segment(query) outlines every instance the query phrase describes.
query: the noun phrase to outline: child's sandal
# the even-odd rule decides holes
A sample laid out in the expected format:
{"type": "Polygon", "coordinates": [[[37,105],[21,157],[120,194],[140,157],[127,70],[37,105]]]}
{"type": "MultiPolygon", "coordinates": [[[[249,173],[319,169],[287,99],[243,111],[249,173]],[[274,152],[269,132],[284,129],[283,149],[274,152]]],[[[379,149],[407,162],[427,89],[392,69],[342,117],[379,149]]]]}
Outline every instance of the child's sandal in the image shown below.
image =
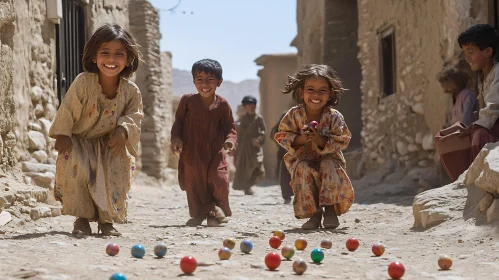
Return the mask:
{"type": "Polygon", "coordinates": [[[199,218],[193,218],[189,219],[186,223],[186,226],[192,227],[196,227],[201,225],[203,221],[203,219],[199,218]]]}

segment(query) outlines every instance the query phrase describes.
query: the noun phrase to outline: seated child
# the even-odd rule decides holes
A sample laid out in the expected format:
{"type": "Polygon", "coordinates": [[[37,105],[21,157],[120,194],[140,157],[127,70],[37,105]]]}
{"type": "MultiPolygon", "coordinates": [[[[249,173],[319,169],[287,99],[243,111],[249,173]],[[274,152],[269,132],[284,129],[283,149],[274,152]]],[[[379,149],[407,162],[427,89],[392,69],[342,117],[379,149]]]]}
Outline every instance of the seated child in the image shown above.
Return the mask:
{"type": "MultiPolygon", "coordinates": [[[[499,71],[495,57],[498,48],[499,40],[499,36],[495,28],[487,24],[477,24],[470,27],[460,34],[458,39],[458,43],[465,53],[465,58],[473,71],[480,71],[480,76],[478,86],[478,97],[481,109],[479,113],[479,118],[462,133],[462,136],[467,137],[471,136],[471,153],[470,164],[476,157],[485,144],[499,141],[499,71]]],[[[480,211],[486,211],[492,203],[494,199],[494,195],[498,193],[495,185],[494,190],[486,188],[487,194],[481,201],[479,205],[480,211]]]]}
{"type": "Polygon", "coordinates": [[[475,94],[466,88],[469,77],[466,73],[454,67],[447,66],[436,76],[445,92],[452,96],[453,106],[451,112],[451,127],[441,130],[435,137],[435,141],[440,158],[441,164],[451,181],[455,181],[469,167],[471,152],[471,142],[467,139],[460,136],[462,132],[476,120],[475,116],[480,108],[475,94]]]}
{"type": "Polygon", "coordinates": [[[446,67],[444,70],[437,74],[437,78],[446,94],[450,94],[452,96],[453,106],[451,112],[451,125],[457,122],[461,122],[468,127],[474,120],[473,113],[479,110],[479,104],[476,95],[466,87],[469,79],[468,74],[454,67],[446,67]]]}

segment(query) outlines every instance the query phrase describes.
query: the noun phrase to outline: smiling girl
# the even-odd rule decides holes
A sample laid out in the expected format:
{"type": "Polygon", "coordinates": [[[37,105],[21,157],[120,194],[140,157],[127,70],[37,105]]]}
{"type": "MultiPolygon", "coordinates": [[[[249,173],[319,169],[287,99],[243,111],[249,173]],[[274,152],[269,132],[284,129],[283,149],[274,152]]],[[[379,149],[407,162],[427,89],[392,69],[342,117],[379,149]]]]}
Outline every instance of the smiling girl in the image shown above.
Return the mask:
{"type": "Polygon", "coordinates": [[[137,70],[141,55],[132,35],[120,26],[107,24],[97,29],[85,46],[82,62],[86,72],[79,74],[71,85],[63,99],[50,130],[49,136],[56,139],[55,148],[59,153],[56,164],[56,181],[54,191],[55,198],[63,203],[63,214],[75,216],[73,234],[93,234],[88,221],[98,221],[98,230],[104,235],[121,235],[113,226],[113,222],[125,222],[127,218],[127,196],[131,183],[131,172],[134,168],[132,163],[137,154],[143,116],[141,95],[137,85],[126,79],[137,70]]]}
{"type": "Polygon", "coordinates": [[[332,68],[326,65],[319,65],[313,64],[305,67],[294,76],[289,76],[284,93],[292,93],[293,99],[299,104],[288,111],[281,121],[274,139],[289,152],[283,157],[287,167],[291,174],[291,186],[294,192],[294,207],[295,217],[299,219],[310,218],[301,228],[310,230],[320,228],[323,224],[324,228],[335,228],[339,226],[338,216],[348,211],[354,200],[354,191],[350,180],[346,173],[345,160],[341,151],[347,148],[351,138],[351,134],[340,112],[332,108],[339,103],[339,97],[344,90],[339,79],[332,68]],[[308,125],[313,121],[319,124],[315,127],[308,125]]]}

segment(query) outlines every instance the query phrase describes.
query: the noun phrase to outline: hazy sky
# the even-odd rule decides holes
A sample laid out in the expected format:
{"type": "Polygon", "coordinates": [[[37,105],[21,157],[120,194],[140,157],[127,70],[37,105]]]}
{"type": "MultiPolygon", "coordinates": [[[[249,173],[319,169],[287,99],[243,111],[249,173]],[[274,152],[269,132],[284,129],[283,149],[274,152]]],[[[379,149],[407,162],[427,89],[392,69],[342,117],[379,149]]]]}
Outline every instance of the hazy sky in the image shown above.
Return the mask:
{"type": "MultiPolygon", "coordinates": [[[[160,11],[160,30],[162,34],[161,51],[171,51],[173,58],[173,67],[185,70],[190,70],[193,63],[199,59],[210,58],[218,60],[222,64],[224,79],[237,82],[247,79],[256,79],[259,67],[253,61],[262,54],[285,53],[296,53],[296,48],[289,46],[296,34],[296,0],[181,0],[180,4],[173,14],[167,11],[160,11]]],[[[149,0],[157,9],[169,9],[177,4],[179,0],[149,0]]]]}

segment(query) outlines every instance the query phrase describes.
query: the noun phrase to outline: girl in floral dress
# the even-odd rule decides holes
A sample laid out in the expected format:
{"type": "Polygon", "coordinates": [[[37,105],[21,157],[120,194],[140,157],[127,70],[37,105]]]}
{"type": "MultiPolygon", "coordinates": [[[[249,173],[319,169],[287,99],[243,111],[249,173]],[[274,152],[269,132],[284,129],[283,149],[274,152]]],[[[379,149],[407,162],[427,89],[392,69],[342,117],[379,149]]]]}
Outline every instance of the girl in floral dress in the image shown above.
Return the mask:
{"type": "Polygon", "coordinates": [[[310,218],[301,228],[310,230],[322,227],[329,228],[335,228],[339,226],[338,216],[348,211],[354,200],[354,191],[350,180],[346,172],[346,166],[342,151],[347,148],[351,138],[351,134],[341,113],[333,108],[339,101],[339,97],[344,90],[339,79],[332,68],[326,65],[320,65],[312,64],[305,67],[294,76],[289,76],[284,93],[292,93],[293,99],[299,104],[288,111],[281,121],[277,132],[274,137],[279,144],[287,150],[284,160],[291,175],[291,184],[294,194],[294,199],[293,203],[295,215],[297,219],[310,218]],[[317,123],[316,127],[309,124],[315,121],[317,123]]]}

